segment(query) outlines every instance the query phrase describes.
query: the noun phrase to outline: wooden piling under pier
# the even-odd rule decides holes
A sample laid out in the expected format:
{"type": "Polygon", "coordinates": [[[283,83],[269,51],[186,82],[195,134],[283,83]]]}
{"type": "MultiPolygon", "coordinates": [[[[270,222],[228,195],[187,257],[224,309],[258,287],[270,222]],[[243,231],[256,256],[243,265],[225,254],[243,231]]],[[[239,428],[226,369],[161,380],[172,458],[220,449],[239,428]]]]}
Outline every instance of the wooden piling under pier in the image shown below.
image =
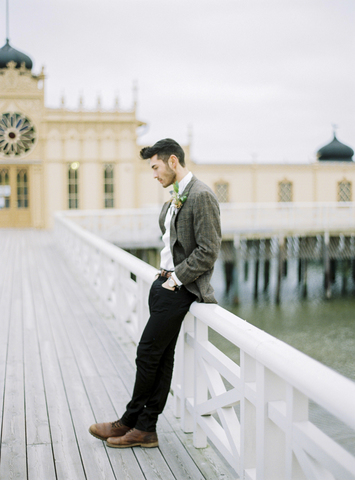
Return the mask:
{"type": "Polygon", "coordinates": [[[289,259],[298,259],[298,282],[301,286],[301,294],[306,297],[308,292],[307,277],[308,265],[310,261],[318,261],[323,263],[324,275],[324,290],[326,298],[331,298],[331,288],[335,281],[337,266],[343,266],[341,271],[343,286],[343,291],[347,289],[347,279],[352,278],[355,282],[355,235],[334,234],[330,235],[328,231],[312,236],[273,236],[264,238],[261,234],[250,234],[250,237],[238,234],[238,241],[235,245],[236,250],[235,255],[238,259],[239,268],[243,267],[243,274],[240,278],[244,282],[248,281],[249,266],[254,265],[254,272],[252,288],[252,293],[255,299],[259,296],[259,288],[260,262],[263,262],[264,292],[268,289],[270,282],[270,262],[274,259],[277,263],[277,276],[274,296],[277,304],[281,301],[282,281],[283,277],[287,276],[287,263],[289,259]]]}

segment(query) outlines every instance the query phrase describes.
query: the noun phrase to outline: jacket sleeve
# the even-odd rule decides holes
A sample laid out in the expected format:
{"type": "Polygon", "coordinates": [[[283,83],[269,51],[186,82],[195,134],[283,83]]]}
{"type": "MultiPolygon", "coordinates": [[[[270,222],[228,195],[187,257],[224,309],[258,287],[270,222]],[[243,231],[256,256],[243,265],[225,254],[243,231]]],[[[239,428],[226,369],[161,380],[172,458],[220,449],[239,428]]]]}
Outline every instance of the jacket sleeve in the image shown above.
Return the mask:
{"type": "Polygon", "coordinates": [[[221,236],[220,213],[218,202],[211,192],[205,190],[196,195],[193,200],[192,210],[193,216],[193,234],[196,245],[188,257],[175,267],[175,272],[178,279],[185,285],[193,282],[206,272],[212,269],[217,258],[221,244],[221,236]]]}

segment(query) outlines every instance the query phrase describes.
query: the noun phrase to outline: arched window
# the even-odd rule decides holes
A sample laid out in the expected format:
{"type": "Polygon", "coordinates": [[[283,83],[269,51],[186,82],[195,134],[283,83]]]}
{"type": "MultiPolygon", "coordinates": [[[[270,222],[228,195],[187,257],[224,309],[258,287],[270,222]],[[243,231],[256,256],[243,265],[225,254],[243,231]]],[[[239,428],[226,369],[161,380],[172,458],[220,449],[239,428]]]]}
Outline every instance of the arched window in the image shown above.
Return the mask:
{"type": "Polygon", "coordinates": [[[278,201],[281,202],[292,202],[293,200],[293,183],[287,180],[284,180],[278,183],[278,201]]]}
{"type": "Polygon", "coordinates": [[[104,207],[107,208],[114,208],[114,170],[113,165],[106,165],[104,169],[104,207]]]}
{"type": "Polygon", "coordinates": [[[28,208],[29,204],[28,197],[28,176],[27,169],[18,169],[17,172],[17,204],[18,208],[28,208]]]}
{"type": "Polygon", "coordinates": [[[338,190],[337,195],[339,203],[340,202],[351,202],[352,200],[352,186],[351,182],[344,179],[343,181],[338,182],[338,190]]]}
{"type": "Polygon", "coordinates": [[[215,192],[219,203],[228,203],[229,201],[229,184],[226,182],[219,182],[215,183],[215,192]]]}
{"type": "Polygon", "coordinates": [[[78,184],[79,176],[79,162],[74,162],[68,165],[68,209],[79,209],[79,188],[78,184]]]}

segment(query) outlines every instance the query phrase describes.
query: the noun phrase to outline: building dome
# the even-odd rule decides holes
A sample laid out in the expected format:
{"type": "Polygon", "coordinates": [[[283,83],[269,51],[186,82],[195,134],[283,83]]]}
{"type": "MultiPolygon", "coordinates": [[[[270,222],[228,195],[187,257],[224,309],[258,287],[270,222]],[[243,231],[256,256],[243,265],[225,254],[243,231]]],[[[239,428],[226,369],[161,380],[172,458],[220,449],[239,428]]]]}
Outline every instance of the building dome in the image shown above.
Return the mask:
{"type": "Polygon", "coordinates": [[[330,143],[319,149],[317,153],[317,157],[319,161],[342,161],[340,162],[349,161],[353,161],[352,157],[354,153],[353,149],[342,143],[338,141],[334,132],[334,138],[330,143]]]}
{"type": "Polygon", "coordinates": [[[10,46],[8,38],[5,45],[0,49],[0,69],[5,68],[10,61],[14,61],[16,64],[16,68],[20,68],[22,63],[25,63],[25,67],[31,71],[33,64],[31,59],[26,55],[10,46]]]}

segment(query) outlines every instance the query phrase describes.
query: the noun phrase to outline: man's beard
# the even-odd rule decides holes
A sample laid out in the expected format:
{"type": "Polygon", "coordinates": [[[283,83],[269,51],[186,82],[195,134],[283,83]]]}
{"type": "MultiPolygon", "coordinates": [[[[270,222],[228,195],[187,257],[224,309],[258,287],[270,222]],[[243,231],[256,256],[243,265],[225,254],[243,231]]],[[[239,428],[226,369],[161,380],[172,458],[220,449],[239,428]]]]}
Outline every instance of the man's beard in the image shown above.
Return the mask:
{"type": "Polygon", "coordinates": [[[168,166],[170,165],[166,165],[167,181],[166,187],[167,187],[175,183],[176,181],[176,173],[168,166]]]}

